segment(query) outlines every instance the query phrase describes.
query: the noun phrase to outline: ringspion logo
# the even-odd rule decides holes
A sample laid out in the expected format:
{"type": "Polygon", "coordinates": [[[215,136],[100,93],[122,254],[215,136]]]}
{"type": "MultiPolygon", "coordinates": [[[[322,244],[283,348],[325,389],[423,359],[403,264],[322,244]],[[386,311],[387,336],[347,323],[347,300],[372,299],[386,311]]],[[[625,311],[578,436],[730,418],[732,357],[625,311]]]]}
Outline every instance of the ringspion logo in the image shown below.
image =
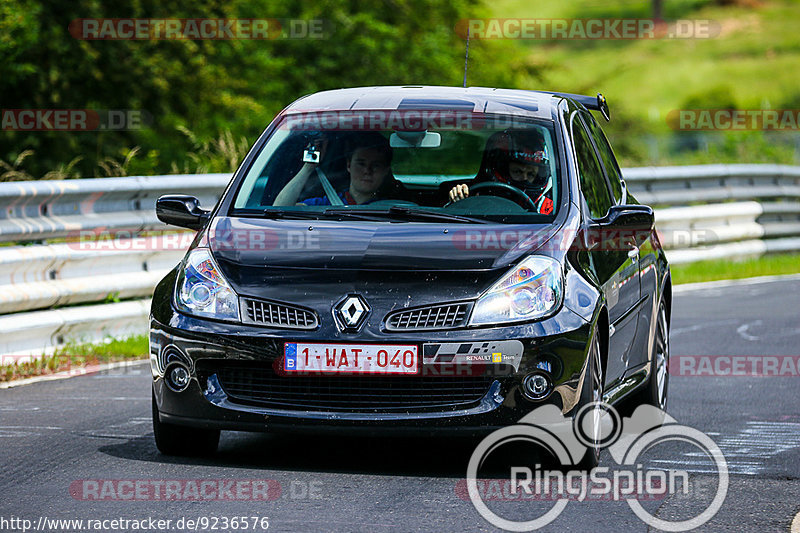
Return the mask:
{"type": "MultiPolygon", "coordinates": [[[[558,518],[570,501],[602,500],[625,501],[636,516],[652,528],[668,531],[688,531],[708,522],[720,509],[727,495],[729,477],[727,461],[718,445],[707,435],[696,429],[679,424],[665,412],[650,405],[640,405],[629,418],[624,418],[610,405],[596,402],[587,404],[578,410],[574,417],[565,417],[555,405],[541,406],[523,417],[517,424],[499,429],[486,436],[477,446],[470,458],[465,481],[468,497],[481,516],[493,526],[510,531],[532,531],[545,527],[558,518]],[[543,470],[539,463],[533,469],[519,461],[511,466],[509,477],[493,485],[478,477],[478,472],[492,454],[503,455],[502,446],[516,442],[532,444],[550,452],[562,467],[577,465],[584,454],[595,448],[606,448],[615,464],[613,470],[604,466],[588,471],[573,468],[566,475],[560,470],[543,470]],[[692,484],[687,470],[655,468],[642,463],[648,451],[663,443],[684,443],[693,449],[692,453],[707,457],[716,471],[716,482],[712,492],[703,484],[692,484]],[[687,496],[704,502],[693,506],[688,518],[675,520],[658,517],[642,506],[642,501],[687,496]],[[486,504],[492,501],[544,502],[544,512],[533,518],[523,519],[502,516],[501,509],[486,504]]],[[[463,485],[456,484],[456,494],[463,493],[463,485]]],[[[538,506],[530,506],[532,511],[542,511],[538,506]]]]}

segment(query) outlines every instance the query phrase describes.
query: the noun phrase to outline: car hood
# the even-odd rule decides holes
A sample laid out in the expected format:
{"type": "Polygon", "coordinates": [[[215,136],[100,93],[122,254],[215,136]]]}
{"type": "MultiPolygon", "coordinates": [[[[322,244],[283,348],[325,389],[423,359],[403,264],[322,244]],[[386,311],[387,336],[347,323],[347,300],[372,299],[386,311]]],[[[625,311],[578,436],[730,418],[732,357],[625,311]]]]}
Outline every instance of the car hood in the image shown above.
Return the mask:
{"type": "Polygon", "coordinates": [[[534,225],[480,224],[306,220],[282,220],[236,217],[216,217],[207,231],[206,237],[212,251],[224,270],[228,270],[223,264],[237,268],[317,269],[329,271],[355,270],[402,271],[490,271],[508,267],[525,255],[542,247],[559,229],[553,224],[534,225]]]}

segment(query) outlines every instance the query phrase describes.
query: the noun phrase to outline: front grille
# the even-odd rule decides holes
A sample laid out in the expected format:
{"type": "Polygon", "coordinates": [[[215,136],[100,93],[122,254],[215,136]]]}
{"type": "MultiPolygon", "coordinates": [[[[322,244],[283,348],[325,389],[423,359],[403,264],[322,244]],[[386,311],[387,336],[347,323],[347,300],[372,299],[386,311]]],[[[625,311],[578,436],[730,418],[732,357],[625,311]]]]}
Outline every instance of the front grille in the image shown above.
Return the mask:
{"type": "Polygon", "coordinates": [[[297,329],[314,330],[318,325],[318,319],[316,313],[308,309],[277,302],[242,298],[242,305],[245,310],[244,318],[245,322],[261,325],[297,329]]]}
{"type": "Polygon", "coordinates": [[[402,310],[387,315],[385,322],[387,331],[409,331],[443,329],[459,327],[465,324],[470,306],[469,302],[420,308],[402,310]]]}
{"type": "Polygon", "coordinates": [[[384,412],[462,409],[477,405],[489,390],[495,379],[491,376],[377,376],[373,375],[353,376],[320,375],[290,376],[277,375],[271,367],[226,363],[210,372],[216,373],[223,390],[233,402],[283,409],[354,412],[384,412]]]}

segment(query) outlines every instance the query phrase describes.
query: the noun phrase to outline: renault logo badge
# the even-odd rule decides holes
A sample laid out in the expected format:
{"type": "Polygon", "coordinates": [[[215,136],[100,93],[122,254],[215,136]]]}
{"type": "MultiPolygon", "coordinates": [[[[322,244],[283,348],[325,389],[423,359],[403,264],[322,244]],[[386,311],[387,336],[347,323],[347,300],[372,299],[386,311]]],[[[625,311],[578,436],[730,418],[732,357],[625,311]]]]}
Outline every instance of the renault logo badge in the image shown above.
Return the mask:
{"type": "Polygon", "coordinates": [[[355,332],[361,329],[370,311],[369,307],[365,300],[359,295],[352,294],[345,297],[336,304],[333,309],[333,315],[336,323],[341,331],[351,332],[355,332]]]}

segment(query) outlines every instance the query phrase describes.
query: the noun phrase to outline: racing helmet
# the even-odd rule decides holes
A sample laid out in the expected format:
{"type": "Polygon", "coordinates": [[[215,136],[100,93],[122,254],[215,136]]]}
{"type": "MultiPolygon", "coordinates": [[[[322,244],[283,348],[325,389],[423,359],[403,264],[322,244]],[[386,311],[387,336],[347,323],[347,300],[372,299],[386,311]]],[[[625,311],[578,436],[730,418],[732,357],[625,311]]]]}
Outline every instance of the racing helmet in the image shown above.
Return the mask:
{"type": "Polygon", "coordinates": [[[505,183],[510,183],[522,189],[530,196],[535,199],[547,190],[550,184],[550,165],[546,147],[543,137],[540,132],[533,130],[505,130],[494,134],[488,139],[483,159],[480,177],[486,180],[499,181],[505,183]],[[535,167],[538,171],[533,182],[516,182],[511,179],[510,162],[516,162],[535,167]]]}

